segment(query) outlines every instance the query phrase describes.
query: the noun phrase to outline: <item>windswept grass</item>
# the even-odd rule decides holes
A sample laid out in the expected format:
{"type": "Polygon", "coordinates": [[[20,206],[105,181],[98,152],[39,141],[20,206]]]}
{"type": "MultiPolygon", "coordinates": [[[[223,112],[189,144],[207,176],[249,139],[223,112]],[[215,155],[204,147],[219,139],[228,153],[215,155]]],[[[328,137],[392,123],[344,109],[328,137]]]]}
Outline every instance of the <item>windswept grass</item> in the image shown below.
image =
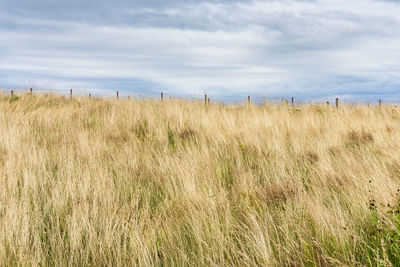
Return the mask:
{"type": "Polygon", "coordinates": [[[400,266],[400,109],[396,107],[341,106],[339,110],[332,107],[307,105],[292,108],[286,105],[234,107],[179,101],[154,102],[150,101],[76,98],[72,100],[56,95],[20,95],[11,99],[3,93],[0,101],[0,265],[37,265],[56,266],[99,265],[178,266],[321,266],[338,265],[355,266],[400,266]]]}

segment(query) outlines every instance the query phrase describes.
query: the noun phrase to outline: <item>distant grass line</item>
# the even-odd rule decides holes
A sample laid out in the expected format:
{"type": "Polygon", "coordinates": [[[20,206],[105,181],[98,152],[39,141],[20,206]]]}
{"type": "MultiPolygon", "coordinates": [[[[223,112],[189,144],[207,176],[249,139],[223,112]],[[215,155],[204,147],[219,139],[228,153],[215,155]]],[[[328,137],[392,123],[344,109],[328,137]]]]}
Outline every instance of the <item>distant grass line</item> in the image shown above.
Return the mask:
{"type": "Polygon", "coordinates": [[[81,98],[86,97],[100,99],[112,99],[110,98],[145,100],[162,101],[174,100],[201,101],[215,103],[226,105],[241,105],[250,102],[255,105],[274,104],[292,104],[299,105],[312,104],[316,105],[327,104],[332,106],[336,106],[336,99],[340,105],[365,105],[369,106],[390,105],[400,106],[400,100],[396,98],[378,94],[374,95],[336,95],[314,96],[308,96],[270,95],[256,93],[248,95],[244,94],[222,94],[180,93],[170,93],[162,91],[142,92],[127,90],[93,89],[36,89],[23,87],[14,89],[5,89],[0,87],[1,92],[11,94],[29,94],[29,93],[42,95],[46,94],[50,94],[62,96],[77,97],[81,98]]]}
{"type": "Polygon", "coordinates": [[[0,265],[84,266],[285,266],[400,266],[400,108],[388,106],[374,107],[341,105],[339,109],[325,106],[299,105],[294,108],[286,104],[234,106],[214,104],[205,107],[204,103],[175,100],[162,102],[121,99],[94,99],[46,94],[17,94],[12,98],[4,93],[0,96],[0,265]]]}

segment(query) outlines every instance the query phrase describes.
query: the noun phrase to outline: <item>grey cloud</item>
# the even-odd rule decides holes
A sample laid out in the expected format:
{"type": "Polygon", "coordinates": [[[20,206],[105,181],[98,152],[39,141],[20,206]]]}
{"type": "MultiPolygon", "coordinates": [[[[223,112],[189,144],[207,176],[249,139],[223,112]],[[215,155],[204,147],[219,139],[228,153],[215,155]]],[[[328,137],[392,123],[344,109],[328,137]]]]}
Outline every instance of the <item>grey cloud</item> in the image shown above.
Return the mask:
{"type": "Polygon", "coordinates": [[[400,6],[399,2],[374,0],[336,1],[321,0],[315,1],[123,1],[0,1],[0,50],[1,70],[0,83],[6,85],[19,79],[48,80],[50,84],[76,83],[86,87],[118,86],[126,89],[137,87],[150,89],[165,88],[173,92],[201,93],[209,90],[216,94],[239,94],[251,92],[260,94],[326,96],[337,94],[380,94],[400,95],[395,88],[400,85],[400,17],[400,6]]]}

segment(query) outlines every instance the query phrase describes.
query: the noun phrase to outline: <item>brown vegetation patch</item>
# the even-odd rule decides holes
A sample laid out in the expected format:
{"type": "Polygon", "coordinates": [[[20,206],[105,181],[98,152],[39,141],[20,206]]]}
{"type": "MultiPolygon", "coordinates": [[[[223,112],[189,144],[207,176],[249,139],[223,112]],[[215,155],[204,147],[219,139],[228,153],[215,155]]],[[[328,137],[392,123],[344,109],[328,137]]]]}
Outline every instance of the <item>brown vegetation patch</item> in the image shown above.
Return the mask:
{"type": "Polygon", "coordinates": [[[354,184],[351,179],[351,178],[345,175],[332,174],[328,174],[326,178],[327,184],[329,188],[334,188],[341,189],[346,188],[354,184]]]}
{"type": "Polygon", "coordinates": [[[298,192],[298,188],[291,184],[287,183],[284,183],[280,184],[270,184],[266,185],[263,189],[257,190],[256,195],[262,202],[269,204],[276,204],[285,203],[290,199],[295,197],[295,196],[298,192]]]}
{"type": "Polygon", "coordinates": [[[188,128],[184,129],[181,133],[180,131],[179,137],[183,140],[189,140],[193,139],[197,136],[197,132],[190,128],[188,128]]]}
{"type": "Polygon", "coordinates": [[[1,146],[0,147],[0,167],[4,167],[6,159],[7,159],[8,153],[7,149],[5,147],[1,146]]]}
{"type": "Polygon", "coordinates": [[[387,169],[389,173],[389,176],[393,179],[400,180],[400,164],[396,162],[393,163],[389,164],[388,163],[387,169]]]}
{"type": "Polygon", "coordinates": [[[364,131],[366,130],[359,131],[351,130],[347,135],[347,143],[350,145],[354,145],[359,146],[368,144],[372,144],[374,142],[374,138],[372,134],[368,132],[364,131]]]}
{"type": "Polygon", "coordinates": [[[307,151],[306,153],[299,154],[297,160],[298,163],[301,164],[316,164],[320,159],[319,155],[316,153],[311,151],[307,151]]]}
{"type": "Polygon", "coordinates": [[[318,162],[319,161],[319,157],[317,153],[309,151],[305,154],[305,158],[308,162],[313,164],[318,162]]]}
{"type": "Polygon", "coordinates": [[[248,144],[244,144],[242,143],[237,147],[239,147],[239,151],[240,151],[243,157],[247,157],[251,155],[252,156],[257,157],[261,156],[260,155],[259,149],[256,146],[248,144]]]}
{"type": "Polygon", "coordinates": [[[106,141],[113,143],[126,143],[129,139],[129,137],[127,133],[125,132],[107,132],[104,137],[106,141]]]}
{"type": "Polygon", "coordinates": [[[386,125],[386,129],[387,133],[391,134],[392,133],[394,132],[394,128],[388,125],[387,127],[386,125]]]}

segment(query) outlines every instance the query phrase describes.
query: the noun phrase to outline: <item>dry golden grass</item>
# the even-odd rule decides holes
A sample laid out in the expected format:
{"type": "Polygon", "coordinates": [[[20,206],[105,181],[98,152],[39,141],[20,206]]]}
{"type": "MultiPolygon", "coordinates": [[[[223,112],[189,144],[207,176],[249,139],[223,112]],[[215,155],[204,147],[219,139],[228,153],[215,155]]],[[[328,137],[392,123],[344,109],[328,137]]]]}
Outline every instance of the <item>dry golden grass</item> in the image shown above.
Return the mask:
{"type": "Polygon", "coordinates": [[[399,213],[400,163],[400,109],[395,107],[341,106],[338,111],[332,107],[307,105],[292,108],[286,105],[235,107],[212,105],[206,108],[203,104],[180,101],[153,102],[149,101],[76,98],[72,100],[56,95],[20,95],[11,99],[4,94],[0,96],[0,265],[21,265],[74,266],[79,265],[152,266],[156,265],[225,266],[317,266],[400,265],[400,220],[399,213]]]}

